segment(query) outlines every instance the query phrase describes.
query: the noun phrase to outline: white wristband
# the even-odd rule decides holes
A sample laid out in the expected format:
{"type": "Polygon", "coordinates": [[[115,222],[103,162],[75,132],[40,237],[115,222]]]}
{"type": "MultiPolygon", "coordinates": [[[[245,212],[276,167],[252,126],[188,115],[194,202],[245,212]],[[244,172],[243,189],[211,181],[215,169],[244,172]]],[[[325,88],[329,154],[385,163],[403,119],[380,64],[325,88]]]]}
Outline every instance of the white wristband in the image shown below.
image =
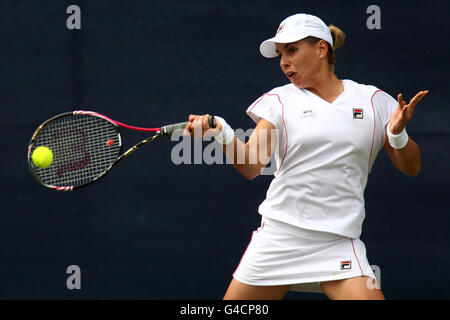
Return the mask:
{"type": "Polygon", "coordinates": [[[216,136],[215,135],[215,140],[220,143],[226,145],[232,142],[234,138],[234,130],[228,125],[224,119],[218,116],[214,117],[219,120],[219,121],[222,126],[221,132],[216,136]]]}
{"type": "Polygon", "coordinates": [[[404,148],[407,144],[409,139],[405,127],[400,134],[394,135],[390,130],[390,122],[388,123],[387,132],[388,138],[391,146],[395,149],[400,149],[404,148]]]}

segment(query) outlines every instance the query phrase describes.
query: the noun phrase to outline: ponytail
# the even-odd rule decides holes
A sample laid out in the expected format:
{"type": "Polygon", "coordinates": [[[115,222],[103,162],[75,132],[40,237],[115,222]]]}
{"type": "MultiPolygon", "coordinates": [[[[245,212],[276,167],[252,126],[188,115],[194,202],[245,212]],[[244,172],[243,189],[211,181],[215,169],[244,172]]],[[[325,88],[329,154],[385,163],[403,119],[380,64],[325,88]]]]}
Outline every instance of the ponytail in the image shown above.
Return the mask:
{"type": "Polygon", "coordinates": [[[336,56],[335,51],[342,46],[345,42],[346,35],[345,34],[342,30],[335,26],[331,24],[329,27],[332,36],[333,42],[333,47],[331,47],[328,43],[328,61],[330,65],[334,67],[336,63],[336,56]]]}
{"type": "Polygon", "coordinates": [[[333,49],[334,51],[341,47],[345,42],[346,35],[345,34],[342,30],[335,26],[331,24],[329,27],[333,40],[333,49]]]}
{"type": "MultiPolygon", "coordinates": [[[[329,27],[332,36],[333,42],[333,48],[328,42],[328,52],[327,56],[329,65],[332,67],[334,67],[336,63],[336,58],[335,51],[343,45],[345,41],[346,36],[344,32],[342,30],[335,26],[331,24],[329,27]]],[[[311,44],[315,44],[322,39],[319,38],[311,36],[310,36],[304,39],[304,40],[311,44]]]]}

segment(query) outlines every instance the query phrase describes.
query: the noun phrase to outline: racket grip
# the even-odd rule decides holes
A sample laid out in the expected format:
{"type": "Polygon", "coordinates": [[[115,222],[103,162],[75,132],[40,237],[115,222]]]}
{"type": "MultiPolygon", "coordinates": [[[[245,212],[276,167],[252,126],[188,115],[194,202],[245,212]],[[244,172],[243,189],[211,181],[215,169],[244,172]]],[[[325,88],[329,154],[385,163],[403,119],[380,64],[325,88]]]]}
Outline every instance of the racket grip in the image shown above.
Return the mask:
{"type": "Polygon", "coordinates": [[[161,127],[160,132],[162,136],[170,136],[174,133],[173,132],[179,129],[184,129],[188,123],[189,122],[181,122],[179,123],[171,124],[161,127]]]}
{"type": "MultiPolygon", "coordinates": [[[[179,129],[184,129],[189,122],[187,121],[188,122],[183,122],[172,124],[166,125],[160,128],[160,132],[162,136],[170,136],[174,133],[173,132],[179,129]]],[[[214,116],[210,116],[209,119],[209,125],[211,128],[215,128],[216,126],[216,122],[214,116]]]]}

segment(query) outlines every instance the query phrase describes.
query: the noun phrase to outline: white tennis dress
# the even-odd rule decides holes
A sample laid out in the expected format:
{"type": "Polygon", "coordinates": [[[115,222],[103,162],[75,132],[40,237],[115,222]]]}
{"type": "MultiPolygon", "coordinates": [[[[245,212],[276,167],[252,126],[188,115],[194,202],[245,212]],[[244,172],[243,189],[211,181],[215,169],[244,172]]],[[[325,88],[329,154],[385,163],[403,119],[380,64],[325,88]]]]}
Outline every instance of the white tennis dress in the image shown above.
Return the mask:
{"type": "Polygon", "coordinates": [[[292,290],[304,291],[307,287],[319,292],[318,282],[362,276],[376,278],[367,260],[364,243],[359,238],[365,214],[364,203],[364,191],[371,168],[378,153],[385,144],[385,127],[398,103],[391,96],[373,86],[359,84],[350,80],[343,80],[344,91],[335,101],[329,103],[308,90],[299,88],[291,84],[275,88],[258,99],[247,109],[247,113],[256,123],[261,117],[276,126],[277,142],[274,154],[277,169],[266,196],[258,211],[263,216],[261,227],[253,233],[252,239],[233,276],[241,282],[253,285],[272,285],[293,284],[292,290]]]}

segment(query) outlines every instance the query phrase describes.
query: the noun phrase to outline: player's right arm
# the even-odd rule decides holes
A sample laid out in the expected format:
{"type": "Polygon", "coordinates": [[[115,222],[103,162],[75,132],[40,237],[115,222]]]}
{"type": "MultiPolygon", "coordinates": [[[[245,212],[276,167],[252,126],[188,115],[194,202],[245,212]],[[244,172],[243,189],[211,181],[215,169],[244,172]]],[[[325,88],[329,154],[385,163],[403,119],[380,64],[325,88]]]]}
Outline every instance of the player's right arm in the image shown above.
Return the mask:
{"type": "MultiPolygon", "coordinates": [[[[275,129],[274,124],[262,118],[258,122],[249,139],[246,143],[243,142],[235,136],[230,143],[221,145],[227,158],[240,173],[246,178],[251,180],[260,175],[270,161],[272,153],[276,144],[273,133],[275,129]]],[[[194,130],[202,130],[202,136],[206,131],[211,130],[208,124],[209,115],[190,115],[186,129],[192,137],[194,134],[194,130]]],[[[222,130],[222,125],[219,119],[216,119],[217,127],[216,134],[222,130]]]]}
{"type": "Polygon", "coordinates": [[[260,175],[269,162],[276,143],[271,134],[275,128],[271,122],[261,118],[258,122],[249,139],[245,144],[235,136],[231,144],[223,145],[223,150],[227,157],[233,164],[236,169],[245,177],[250,180],[255,178],[260,175]]]}

